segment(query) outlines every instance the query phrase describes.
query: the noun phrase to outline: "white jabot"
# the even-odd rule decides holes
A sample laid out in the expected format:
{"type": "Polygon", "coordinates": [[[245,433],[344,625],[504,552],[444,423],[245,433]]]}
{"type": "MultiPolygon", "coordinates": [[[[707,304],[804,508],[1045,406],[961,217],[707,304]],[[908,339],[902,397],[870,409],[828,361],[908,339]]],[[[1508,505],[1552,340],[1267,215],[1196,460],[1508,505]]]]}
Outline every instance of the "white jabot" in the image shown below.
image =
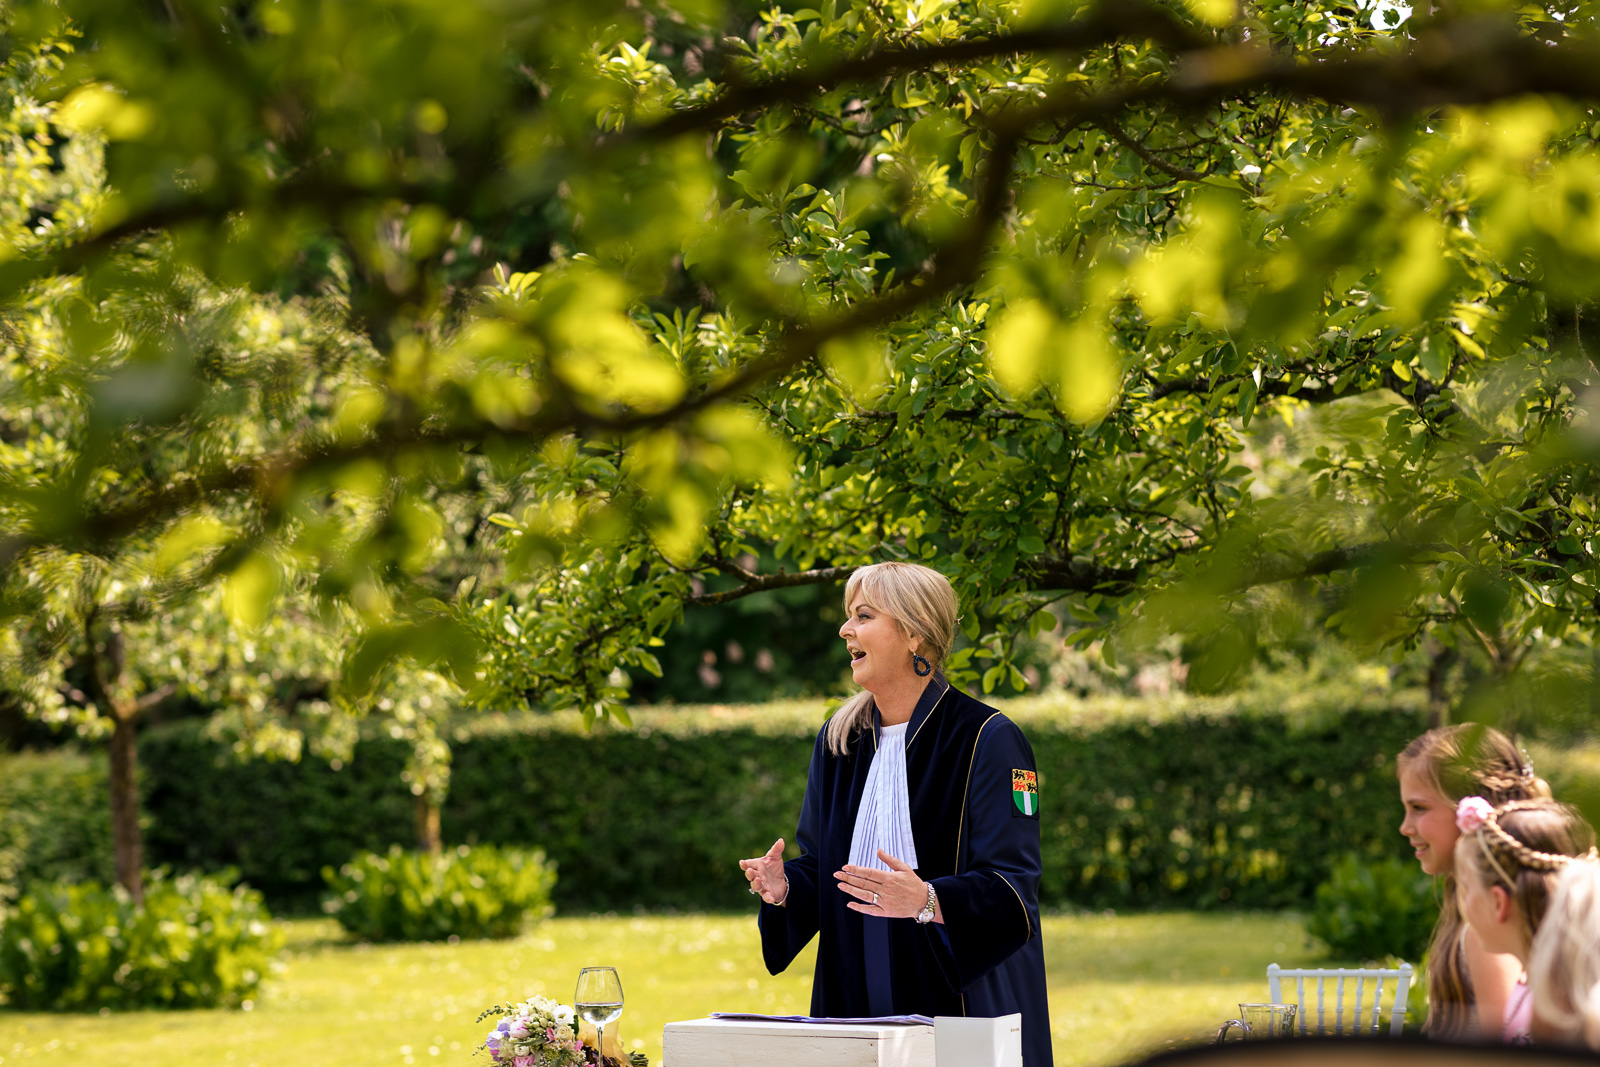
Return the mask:
{"type": "Polygon", "coordinates": [[[870,767],[853,832],[850,854],[850,865],[886,870],[890,868],[876,855],[879,848],[915,869],[918,863],[909,817],[909,805],[905,753],[905,741],[909,722],[881,728],[877,749],[870,767]]]}

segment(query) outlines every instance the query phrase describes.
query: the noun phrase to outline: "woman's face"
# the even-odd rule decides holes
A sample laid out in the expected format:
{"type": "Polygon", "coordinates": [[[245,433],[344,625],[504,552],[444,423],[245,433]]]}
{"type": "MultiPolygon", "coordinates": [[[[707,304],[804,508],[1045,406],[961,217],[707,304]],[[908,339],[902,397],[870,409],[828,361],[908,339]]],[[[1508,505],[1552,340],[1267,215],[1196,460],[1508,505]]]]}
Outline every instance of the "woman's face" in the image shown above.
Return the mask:
{"type": "Polygon", "coordinates": [[[1476,933],[1485,950],[1491,953],[1507,953],[1522,958],[1527,953],[1514,922],[1509,892],[1500,884],[1486,884],[1484,875],[1475,862],[1457,863],[1457,901],[1464,920],[1476,933]]]}
{"type": "Polygon", "coordinates": [[[852,604],[846,620],[838,631],[850,652],[853,681],[869,691],[878,692],[882,686],[905,682],[908,677],[914,678],[912,653],[918,642],[904,634],[893,618],[858,597],[852,604]]]}
{"type": "Polygon", "coordinates": [[[1459,835],[1455,822],[1455,804],[1440,793],[1413,764],[1401,767],[1399,775],[1400,788],[1405,817],[1399,829],[1408,839],[1424,872],[1434,876],[1452,872],[1454,848],[1459,835]]]}

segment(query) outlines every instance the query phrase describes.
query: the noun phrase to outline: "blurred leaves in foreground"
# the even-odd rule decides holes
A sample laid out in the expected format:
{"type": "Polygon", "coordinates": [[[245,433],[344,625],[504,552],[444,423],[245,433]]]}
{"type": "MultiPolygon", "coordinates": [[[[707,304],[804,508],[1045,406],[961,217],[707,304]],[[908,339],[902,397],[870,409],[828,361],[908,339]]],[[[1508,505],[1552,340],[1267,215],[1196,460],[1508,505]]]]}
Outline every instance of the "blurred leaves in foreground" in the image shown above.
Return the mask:
{"type": "Polygon", "coordinates": [[[986,692],[1025,685],[1016,642],[1052,632],[1115,663],[1177,638],[1193,689],[1228,688],[1273,649],[1327,631],[1362,648],[1482,662],[1516,717],[1531,667],[1591,684],[1598,595],[1594,420],[1600,50],[1589,0],[1451,5],[1426,15],[1320,0],[1300,5],[886,0],[790,10],[733,3],[410,2],[23,0],[0,13],[0,683],[35,714],[110,733],[121,873],[139,870],[130,731],[149,708],[178,699],[230,710],[216,723],[250,753],[335,752],[355,719],[378,712],[413,742],[420,839],[448,779],[441,708],[526,705],[622,716],[629,672],[660,673],[655,650],[688,607],[840,578],[871,559],[920,559],[951,573],[967,606],[952,674],[986,692]]]}

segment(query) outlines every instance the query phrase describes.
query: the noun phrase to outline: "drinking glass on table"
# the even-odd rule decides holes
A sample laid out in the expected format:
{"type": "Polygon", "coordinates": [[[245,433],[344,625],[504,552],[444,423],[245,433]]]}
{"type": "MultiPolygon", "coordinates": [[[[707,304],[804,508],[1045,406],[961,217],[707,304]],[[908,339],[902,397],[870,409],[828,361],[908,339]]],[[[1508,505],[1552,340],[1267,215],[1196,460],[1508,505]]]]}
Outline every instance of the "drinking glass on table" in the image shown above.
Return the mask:
{"type": "Polygon", "coordinates": [[[603,1064],[604,1060],[604,1028],[619,1019],[623,1009],[623,994],[620,981],[614,966],[584,967],[579,974],[574,1000],[574,1007],[579,1017],[595,1026],[597,1031],[597,1044],[603,1064]]]}
{"type": "Polygon", "coordinates": [[[1238,1028],[1244,1040],[1254,1040],[1293,1037],[1297,1005],[1258,1003],[1239,1003],[1240,1018],[1226,1021],[1216,1034],[1216,1043],[1222,1043],[1230,1029],[1238,1028]]]}

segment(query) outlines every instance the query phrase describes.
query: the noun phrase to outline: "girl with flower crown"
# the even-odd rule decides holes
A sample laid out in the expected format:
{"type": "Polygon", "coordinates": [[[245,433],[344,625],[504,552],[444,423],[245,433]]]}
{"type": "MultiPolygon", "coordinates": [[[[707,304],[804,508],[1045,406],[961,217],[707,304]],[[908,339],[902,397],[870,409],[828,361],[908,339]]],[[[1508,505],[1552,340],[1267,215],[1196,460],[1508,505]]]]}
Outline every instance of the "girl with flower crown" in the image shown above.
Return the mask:
{"type": "MultiPolygon", "coordinates": [[[[1526,967],[1534,939],[1545,917],[1559,872],[1579,859],[1593,860],[1595,833],[1573,807],[1547,799],[1515,801],[1496,807],[1483,797],[1464,797],[1457,806],[1456,823],[1461,836],[1455,848],[1459,912],[1488,952],[1511,955],[1526,967]]],[[[1527,981],[1519,980],[1506,1004],[1500,1021],[1499,1038],[1509,1043],[1529,1043],[1534,1009],[1527,981]]],[[[1483,1036],[1490,1036],[1489,1019],[1479,1018],[1483,1036]]]]}
{"type": "Polygon", "coordinates": [[[1487,1021],[1483,1031],[1494,1034],[1523,967],[1514,957],[1489,953],[1463,921],[1457,902],[1454,854],[1459,833],[1455,824],[1455,807],[1463,797],[1477,795],[1495,803],[1550,797],[1550,791],[1514,743],[1500,731],[1473,723],[1433,729],[1413,740],[1398,756],[1397,767],[1405,817],[1399,829],[1410,840],[1423,871],[1439,878],[1441,891],[1440,909],[1426,965],[1429,1011],[1425,1032],[1435,1038],[1471,1039],[1479,1034],[1479,1017],[1487,1021]]]}

